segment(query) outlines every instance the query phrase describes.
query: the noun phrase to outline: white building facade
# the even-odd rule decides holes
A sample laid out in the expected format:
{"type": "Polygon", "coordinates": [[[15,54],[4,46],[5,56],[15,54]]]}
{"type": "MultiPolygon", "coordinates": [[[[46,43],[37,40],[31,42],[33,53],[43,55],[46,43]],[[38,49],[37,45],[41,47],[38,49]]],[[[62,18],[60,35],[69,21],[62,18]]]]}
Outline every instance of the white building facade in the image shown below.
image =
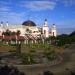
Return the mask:
{"type": "Polygon", "coordinates": [[[22,23],[24,24],[20,25],[12,25],[14,26],[10,25],[7,21],[5,25],[2,21],[1,23],[0,26],[0,36],[2,36],[2,33],[6,31],[7,29],[11,31],[12,32],[17,32],[19,29],[20,33],[20,36],[31,35],[35,37],[40,37],[42,35],[47,38],[50,36],[55,36],[56,37],[57,36],[57,32],[56,27],[54,24],[51,29],[52,30],[49,30],[49,26],[47,20],[48,19],[45,19],[44,24],[42,28],[38,27],[37,26],[33,21],[29,20],[28,20],[22,23]],[[41,30],[40,31],[40,29],[41,29],[41,30]]]}

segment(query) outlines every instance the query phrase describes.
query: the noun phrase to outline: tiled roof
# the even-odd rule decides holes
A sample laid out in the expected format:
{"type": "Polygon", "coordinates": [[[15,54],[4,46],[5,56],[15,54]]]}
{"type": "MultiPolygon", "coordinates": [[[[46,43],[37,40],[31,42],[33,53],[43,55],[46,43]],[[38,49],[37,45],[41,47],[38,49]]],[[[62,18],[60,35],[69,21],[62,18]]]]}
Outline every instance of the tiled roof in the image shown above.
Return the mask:
{"type": "Polygon", "coordinates": [[[12,38],[8,36],[4,36],[4,38],[3,39],[7,41],[10,41],[11,39],[12,38]]]}
{"type": "Polygon", "coordinates": [[[4,38],[2,37],[4,36],[0,36],[0,39],[4,38]]]}
{"type": "Polygon", "coordinates": [[[17,40],[23,41],[21,40],[25,40],[23,36],[19,36],[18,35],[17,40]]]}
{"type": "Polygon", "coordinates": [[[1,36],[0,35],[0,39],[5,39],[3,40],[9,41],[13,39],[22,40],[24,40],[24,37],[22,36],[17,36],[17,39],[16,36],[3,36],[5,37],[1,36]]]}
{"type": "Polygon", "coordinates": [[[23,36],[3,36],[5,37],[1,36],[0,35],[0,39],[3,39],[7,41],[13,40],[13,39],[22,41],[23,40],[28,40],[28,39],[32,40],[36,40],[37,38],[37,36],[35,37],[31,35],[27,35],[23,36]]]}

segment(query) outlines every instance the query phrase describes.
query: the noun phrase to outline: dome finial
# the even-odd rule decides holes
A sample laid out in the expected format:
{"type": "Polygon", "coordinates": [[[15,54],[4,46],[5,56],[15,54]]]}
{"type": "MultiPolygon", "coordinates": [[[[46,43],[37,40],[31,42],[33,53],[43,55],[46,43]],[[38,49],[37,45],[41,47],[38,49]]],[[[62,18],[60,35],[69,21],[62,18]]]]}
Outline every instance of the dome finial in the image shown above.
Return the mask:
{"type": "Polygon", "coordinates": [[[45,18],[44,25],[44,26],[48,26],[47,18],[46,20],[45,18]]]}
{"type": "Polygon", "coordinates": [[[55,25],[54,22],[53,25],[55,25]]]}
{"type": "Polygon", "coordinates": [[[47,19],[44,20],[47,21],[47,19]]]}
{"type": "Polygon", "coordinates": [[[3,21],[1,21],[1,24],[3,24],[3,21]]]}

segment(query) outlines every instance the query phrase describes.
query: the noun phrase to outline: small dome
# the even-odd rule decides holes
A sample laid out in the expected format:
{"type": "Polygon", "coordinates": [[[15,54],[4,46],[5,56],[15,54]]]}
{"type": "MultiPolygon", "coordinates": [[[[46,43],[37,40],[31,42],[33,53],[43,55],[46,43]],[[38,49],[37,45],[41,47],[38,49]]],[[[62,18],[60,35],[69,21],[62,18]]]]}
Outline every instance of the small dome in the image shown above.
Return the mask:
{"type": "Polygon", "coordinates": [[[28,20],[24,22],[23,21],[22,25],[29,26],[36,26],[36,24],[32,21],[28,20]]]}
{"type": "Polygon", "coordinates": [[[47,21],[47,19],[44,20],[47,21]]]}
{"type": "Polygon", "coordinates": [[[1,21],[1,24],[3,24],[3,21],[1,21]]]}
{"type": "Polygon", "coordinates": [[[53,26],[54,27],[56,27],[54,23],[53,26]]]}

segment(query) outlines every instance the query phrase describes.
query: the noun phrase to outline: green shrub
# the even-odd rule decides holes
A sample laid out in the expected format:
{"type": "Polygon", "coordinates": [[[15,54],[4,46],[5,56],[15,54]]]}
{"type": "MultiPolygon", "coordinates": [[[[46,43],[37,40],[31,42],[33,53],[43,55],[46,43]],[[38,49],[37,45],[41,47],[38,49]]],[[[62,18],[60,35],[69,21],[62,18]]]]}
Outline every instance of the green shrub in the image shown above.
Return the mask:
{"type": "Polygon", "coordinates": [[[56,53],[53,49],[52,51],[48,50],[44,52],[46,58],[50,61],[54,60],[56,57],[56,53]]]}
{"type": "Polygon", "coordinates": [[[21,54],[22,63],[25,64],[35,64],[36,62],[34,60],[34,55],[33,55],[30,53],[25,53],[21,54]]]}

